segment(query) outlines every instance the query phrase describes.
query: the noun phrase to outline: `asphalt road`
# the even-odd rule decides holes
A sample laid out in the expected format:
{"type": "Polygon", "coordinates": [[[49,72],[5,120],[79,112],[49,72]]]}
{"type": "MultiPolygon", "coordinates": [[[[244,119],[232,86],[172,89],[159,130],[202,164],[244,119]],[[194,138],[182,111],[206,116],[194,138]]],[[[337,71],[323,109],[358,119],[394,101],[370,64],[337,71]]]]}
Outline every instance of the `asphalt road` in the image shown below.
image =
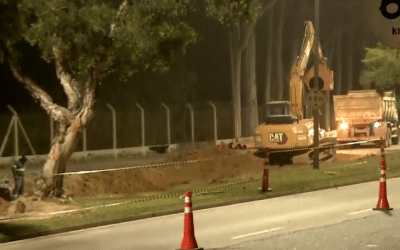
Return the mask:
{"type": "Polygon", "coordinates": [[[241,244],[228,247],[220,248],[226,250],[258,250],[262,249],[275,250],[311,250],[315,249],[324,250],[396,250],[400,249],[400,232],[399,228],[400,220],[400,210],[392,210],[389,214],[381,212],[374,213],[372,216],[366,215],[365,217],[346,221],[337,224],[316,228],[306,229],[264,238],[264,239],[245,242],[241,244]]]}
{"type": "MultiPolygon", "coordinates": [[[[298,230],[314,230],[315,235],[321,234],[325,237],[315,237],[313,242],[323,245],[326,240],[326,228],[321,227],[346,222],[353,223],[364,217],[370,218],[360,227],[364,229],[369,227],[373,228],[380,219],[376,216],[382,216],[382,212],[372,210],[378,201],[379,181],[361,184],[264,200],[194,211],[194,219],[196,239],[200,247],[207,249],[227,247],[239,244],[250,244],[273,236],[285,239],[298,230]]],[[[153,249],[179,249],[183,234],[183,213],[154,218],[71,232],[50,236],[1,244],[1,250],[38,249],[51,249],[58,250],[71,249],[106,250],[119,249],[138,249],[142,250],[153,249]]],[[[274,248],[242,245],[243,249],[339,249],[334,241],[326,248],[289,248],[308,240],[297,235],[293,240],[283,240],[274,248]]],[[[400,207],[400,200],[397,195],[400,191],[400,178],[387,180],[389,203],[395,210],[390,218],[399,220],[397,211],[400,207]]],[[[349,237],[356,232],[346,228],[349,237]]],[[[398,235],[400,230],[393,225],[398,235]]],[[[197,201],[194,196],[193,203],[197,201]]],[[[337,228],[331,230],[341,231],[337,228]]]]}

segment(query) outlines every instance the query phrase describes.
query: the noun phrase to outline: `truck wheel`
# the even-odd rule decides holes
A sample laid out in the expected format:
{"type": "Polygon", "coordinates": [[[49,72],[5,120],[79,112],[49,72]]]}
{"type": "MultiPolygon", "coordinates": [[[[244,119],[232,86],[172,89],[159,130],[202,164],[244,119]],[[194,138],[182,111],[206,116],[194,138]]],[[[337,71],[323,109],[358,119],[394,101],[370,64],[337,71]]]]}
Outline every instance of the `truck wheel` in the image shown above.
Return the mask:
{"type": "Polygon", "coordinates": [[[392,144],[394,145],[398,145],[399,143],[400,132],[399,129],[396,129],[395,135],[396,133],[397,137],[392,137],[392,144]]]}

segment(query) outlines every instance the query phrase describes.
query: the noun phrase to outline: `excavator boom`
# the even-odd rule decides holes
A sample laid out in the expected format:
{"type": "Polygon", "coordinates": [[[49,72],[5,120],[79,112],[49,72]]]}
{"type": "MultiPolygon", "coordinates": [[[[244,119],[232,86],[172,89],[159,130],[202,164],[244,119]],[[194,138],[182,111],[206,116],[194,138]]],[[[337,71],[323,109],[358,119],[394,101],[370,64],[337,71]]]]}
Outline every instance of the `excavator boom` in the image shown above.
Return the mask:
{"type": "MultiPolygon", "coordinates": [[[[294,115],[300,119],[300,120],[304,118],[303,109],[303,79],[306,67],[309,60],[310,55],[314,45],[315,31],[313,25],[311,21],[306,21],[306,25],[305,34],[302,45],[300,55],[295,62],[292,67],[290,81],[290,95],[291,111],[294,115]]],[[[326,61],[323,56],[322,47],[318,41],[318,51],[320,63],[326,65],[326,61]]]]}

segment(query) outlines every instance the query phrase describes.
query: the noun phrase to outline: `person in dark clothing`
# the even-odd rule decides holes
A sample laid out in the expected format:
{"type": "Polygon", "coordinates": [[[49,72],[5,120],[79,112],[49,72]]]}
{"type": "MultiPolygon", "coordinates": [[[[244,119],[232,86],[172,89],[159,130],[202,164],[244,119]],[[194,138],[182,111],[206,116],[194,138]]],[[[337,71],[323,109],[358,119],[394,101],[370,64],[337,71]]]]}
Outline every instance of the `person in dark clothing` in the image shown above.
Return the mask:
{"type": "Polygon", "coordinates": [[[24,194],[25,188],[25,171],[26,165],[25,165],[28,160],[24,154],[18,161],[15,161],[14,166],[13,164],[12,170],[14,178],[14,182],[15,184],[13,192],[13,198],[15,199],[24,194]]]}

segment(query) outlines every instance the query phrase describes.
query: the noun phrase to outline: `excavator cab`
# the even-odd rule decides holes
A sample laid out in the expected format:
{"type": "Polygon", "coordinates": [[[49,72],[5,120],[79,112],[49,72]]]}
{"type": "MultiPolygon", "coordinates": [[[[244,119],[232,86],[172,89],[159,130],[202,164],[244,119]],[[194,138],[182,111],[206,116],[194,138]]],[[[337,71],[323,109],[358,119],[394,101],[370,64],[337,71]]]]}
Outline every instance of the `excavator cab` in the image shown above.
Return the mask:
{"type": "Polygon", "coordinates": [[[270,102],[265,105],[264,108],[264,120],[265,124],[288,124],[299,123],[299,119],[290,112],[290,102],[286,101],[273,101],[275,102],[270,102]]]}

